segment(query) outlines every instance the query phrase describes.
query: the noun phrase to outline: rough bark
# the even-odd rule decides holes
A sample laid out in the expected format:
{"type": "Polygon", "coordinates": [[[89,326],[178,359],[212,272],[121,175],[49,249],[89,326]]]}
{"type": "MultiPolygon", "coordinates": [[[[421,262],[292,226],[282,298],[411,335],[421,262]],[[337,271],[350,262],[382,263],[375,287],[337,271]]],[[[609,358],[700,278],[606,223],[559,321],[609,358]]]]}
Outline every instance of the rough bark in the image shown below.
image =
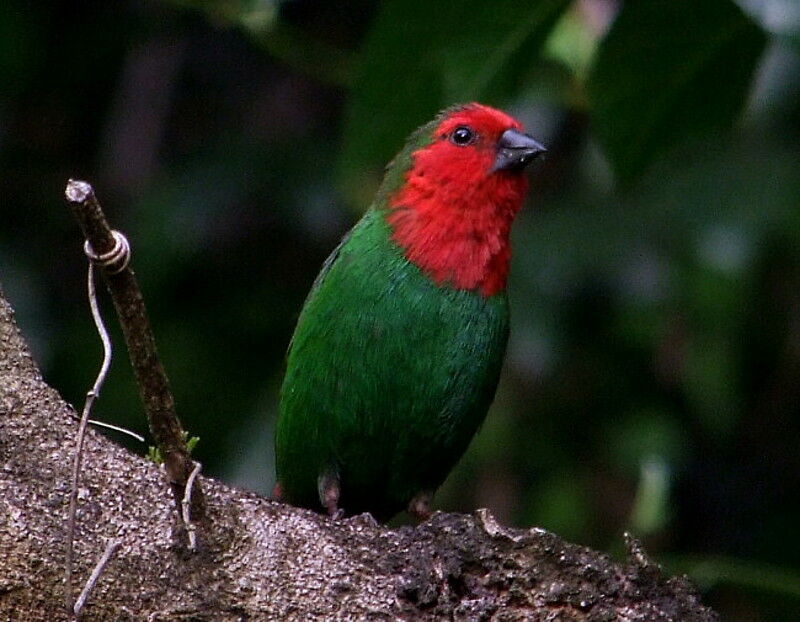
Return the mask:
{"type": "MultiPolygon", "coordinates": [[[[200,551],[188,554],[178,531],[171,492],[160,467],[117,446],[97,432],[88,432],[77,514],[75,579],[83,583],[111,537],[123,542],[101,577],[83,613],[83,620],[205,620],[334,619],[602,621],[716,621],[715,613],[702,606],[689,582],[682,578],[668,578],[633,545],[627,562],[617,563],[605,555],[567,542],[541,529],[521,530],[501,527],[485,509],[470,515],[438,514],[420,526],[388,530],[365,515],[338,521],[273,502],[203,477],[208,512],[199,532],[200,551]]],[[[43,380],[15,324],[12,310],[0,293],[0,607],[0,620],[67,620],[64,610],[64,554],[71,457],[77,426],[70,407],[43,380]]]]}

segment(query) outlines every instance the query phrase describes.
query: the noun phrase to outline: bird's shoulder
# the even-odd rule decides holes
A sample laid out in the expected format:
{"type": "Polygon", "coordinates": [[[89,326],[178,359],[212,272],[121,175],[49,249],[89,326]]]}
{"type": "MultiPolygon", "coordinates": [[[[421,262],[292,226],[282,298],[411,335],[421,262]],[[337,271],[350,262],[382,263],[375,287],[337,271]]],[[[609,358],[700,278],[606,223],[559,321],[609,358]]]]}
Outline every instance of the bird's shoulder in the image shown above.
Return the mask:
{"type": "Polygon", "coordinates": [[[309,321],[311,317],[321,320],[320,315],[338,314],[337,309],[350,309],[356,311],[352,306],[363,302],[364,289],[369,289],[376,267],[390,262],[399,264],[404,263],[399,253],[393,251],[388,224],[383,213],[372,206],[353,227],[344,236],[325,260],[308,293],[303,305],[295,332],[289,345],[288,352],[292,350],[299,335],[309,327],[309,321]]]}
{"type": "Polygon", "coordinates": [[[382,211],[371,207],[354,226],[343,237],[326,259],[313,283],[306,300],[306,304],[315,297],[328,280],[331,274],[348,266],[356,259],[366,260],[384,251],[389,250],[390,242],[389,226],[382,211]]]}

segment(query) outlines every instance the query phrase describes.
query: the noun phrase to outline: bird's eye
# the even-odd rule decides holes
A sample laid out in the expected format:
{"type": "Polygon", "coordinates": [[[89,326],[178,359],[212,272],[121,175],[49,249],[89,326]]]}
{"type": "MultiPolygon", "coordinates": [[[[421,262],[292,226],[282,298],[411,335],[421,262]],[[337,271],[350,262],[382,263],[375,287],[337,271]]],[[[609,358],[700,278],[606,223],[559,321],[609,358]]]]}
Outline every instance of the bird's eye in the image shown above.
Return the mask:
{"type": "Polygon", "coordinates": [[[476,138],[475,132],[471,128],[464,126],[460,126],[453,131],[451,135],[451,141],[458,146],[465,146],[471,144],[476,138]]]}

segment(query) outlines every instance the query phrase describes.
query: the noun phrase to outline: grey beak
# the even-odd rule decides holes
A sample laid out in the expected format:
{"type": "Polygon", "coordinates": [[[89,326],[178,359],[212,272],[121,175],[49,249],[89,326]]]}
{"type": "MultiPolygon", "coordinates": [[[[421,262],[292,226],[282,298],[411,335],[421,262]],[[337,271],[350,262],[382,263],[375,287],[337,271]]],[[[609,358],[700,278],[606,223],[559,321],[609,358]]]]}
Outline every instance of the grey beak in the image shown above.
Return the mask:
{"type": "Polygon", "coordinates": [[[510,171],[517,171],[521,170],[541,154],[547,151],[545,147],[530,136],[515,129],[508,129],[502,135],[498,144],[498,152],[491,172],[503,170],[510,171]]]}

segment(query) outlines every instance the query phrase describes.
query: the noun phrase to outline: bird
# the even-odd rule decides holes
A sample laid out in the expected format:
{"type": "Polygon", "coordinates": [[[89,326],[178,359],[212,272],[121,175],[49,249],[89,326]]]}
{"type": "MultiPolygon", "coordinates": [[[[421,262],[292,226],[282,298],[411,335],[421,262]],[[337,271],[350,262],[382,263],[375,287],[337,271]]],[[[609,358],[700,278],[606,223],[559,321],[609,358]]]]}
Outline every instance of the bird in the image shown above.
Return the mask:
{"type": "Polygon", "coordinates": [[[529,190],[525,167],[546,151],[511,115],[475,102],[448,107],[413,133],[388,167],[372,204],[325,261],[303,305],[288,351],[275,432],[276,499],[337,517],[367,513],[384,522],[405,509],[420,520],[430,516],[433,494],[456,464],[484,420],[496,390],[508,340],[509,314],[506,286],[511,254],[509,232],[529,190]]]}

